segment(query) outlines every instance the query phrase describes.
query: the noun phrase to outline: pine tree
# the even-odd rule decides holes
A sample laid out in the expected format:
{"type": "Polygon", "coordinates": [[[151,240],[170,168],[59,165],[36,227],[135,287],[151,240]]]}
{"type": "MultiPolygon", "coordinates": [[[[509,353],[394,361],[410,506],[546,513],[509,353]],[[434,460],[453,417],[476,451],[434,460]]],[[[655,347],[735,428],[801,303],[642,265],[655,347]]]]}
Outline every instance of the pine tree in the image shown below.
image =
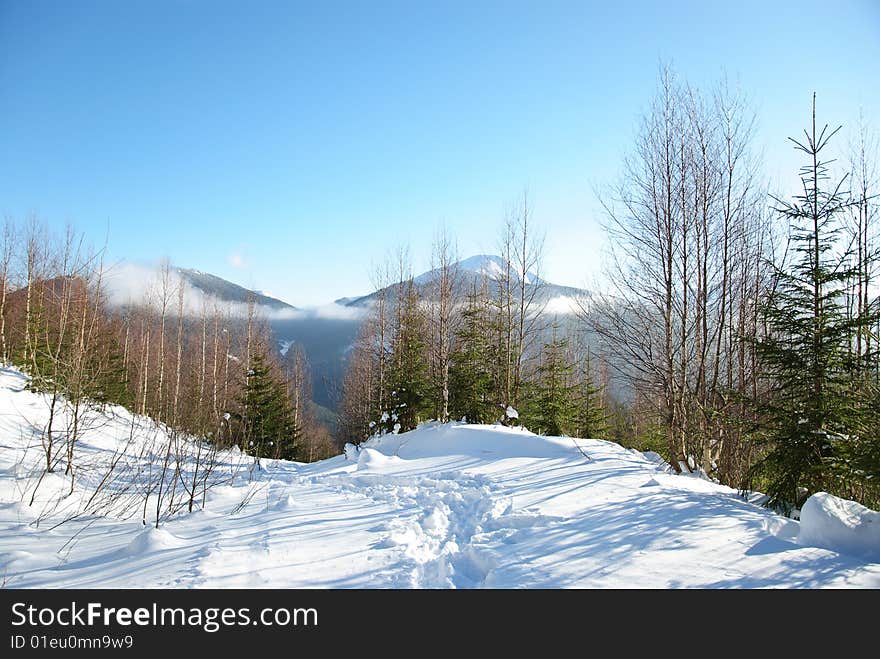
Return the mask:
{"type": "Polygon", "coordinates": [[[296,459],[297,441],[301,430],[294,426],[286,384],[278,374],[264,352],[259,350],[254,352],[251,358],[251,366],[244,390],[239,400],[241,411],[234,415],[237,427],[236,434],[238,442],[241,448],[258,459],[272,455],[287,459],[296,459]]]}
{"type": "Polygon", "coordinates": [[[572,376],[573,366],[567,355],[568,340],[559,338],[554,327],[552,340],[543,346],[541,364],[537,370],[537,379],[527,387],[526,424],[534,432],[550,435],[566,435],[571,433],[575,427],[577,388],[572,376]]]}
{"type": "Polygon", "coordinates": [[[842,445],[856,425],[850,398],[852,384],[847,365],[847,342],[853,328],[843,306],[846,284],[851,274],[845,266],[847,256],[840,254],[837,238],[841,227],[838,217],[848,204],[840,182],[832,186],[829,182],[828,163],[821,160],[821,154],[837,130],[828,133],[827,125],[817,136],[814,94],[812,128],[803,142],[792,140],[798,150],[807,155],[809,162],[800,172],[803,190],[791,203],[777,199],[777,211],[789,221],[793,262],[787,269],[774,266],[774,287],[761,310],[769,335],[756,341],[757,353],[770,380],[771,392],[768,400],[759,407],[764,422],[760,440],[766,447],[766,452],[751,473],[767,480],[759,483],[769,495],[768,504],[786,511],[801,504],[808,495],[821,489],[829,489],[831,468],[842,445]]]}
{"type": "Polygon", "coordinates": [[[475,283],[474,289],[468,296],[466,309],[462,313],[462,323],[457,338],[457,344],[451,356],[450,377],[450,417],[454,419],[465,419],[471,423],[490,423],[498,418],[498,403],[495,399],[495,388],[493,366],[495,359],[493,336],[488,298],[477,291],[475,283]]]}

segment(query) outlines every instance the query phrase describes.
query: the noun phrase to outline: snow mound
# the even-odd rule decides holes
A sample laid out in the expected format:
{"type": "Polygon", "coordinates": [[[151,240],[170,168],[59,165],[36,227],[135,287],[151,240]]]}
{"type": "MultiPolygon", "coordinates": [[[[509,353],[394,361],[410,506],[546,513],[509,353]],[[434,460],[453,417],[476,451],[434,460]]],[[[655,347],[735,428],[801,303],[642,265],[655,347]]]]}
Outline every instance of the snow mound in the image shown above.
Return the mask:
{"type": "Polygon", "coordinates": [[[515,458],[569,458],[578,454],[569,438],[538,436],[521,427],[489,426],[456,422],[444,424],[429,422],[412,431],[398,435],[389,435],[373,438],[361,445],[361,453],[370,448],[387,456],[397,456],[406,460],[444,458],[452,456],[466,456],[484,461],[491,461],[515,458]]]}
{"type": "Polygon", "coordinates": [[[149,527],[138,534],[127,546],[127,553],[131,555],[139,555],[169,549],[180,547],[183,543],[181,540],[167,531],[161,528],[149,527]]]}
{"type": "Polygon", "coordinates": [[[839,498],[824,492],[818,492],[809,497],[801,510],[798,540],[801,544],[821,547],[844,553],[880,561],[880,512],[872,511],[859,503],[839,498]]]}
{"type": "Polygon", "coordinates": [[[389,466],[394,463],[399,463],[403,461],[395,456],[388,456],[375,449],[367,448],[363,448],[359,453],[357,461],[357,471],[374,470],[381,470],[389,466]]]}

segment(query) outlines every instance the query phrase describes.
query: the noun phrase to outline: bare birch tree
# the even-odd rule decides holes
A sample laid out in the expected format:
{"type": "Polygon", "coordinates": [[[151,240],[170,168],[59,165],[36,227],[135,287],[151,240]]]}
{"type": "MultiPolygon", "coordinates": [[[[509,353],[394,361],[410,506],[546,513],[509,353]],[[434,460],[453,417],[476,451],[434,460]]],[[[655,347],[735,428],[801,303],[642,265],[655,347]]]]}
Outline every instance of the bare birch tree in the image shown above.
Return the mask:
{"type": "Polygon", "coordinates": [[[662,68],[656,99],[640,127],[633,155],[625,161],[621,184],[604,201],[609,239],[607,276],[613,291],[592,301],[582,314],[600,338],[608,362],[623,374],[643,403],[651,402],[660,426],[665,433],[667,458],[679,469],[717,471],[731,482],[748,470],[743,465],[730,470],[733,454],[742,452],[743,399],[755,385],[757,366],[747,340],[758,331],[756,301],[769,278],[765,264],[774,243],[763,208],[765,197],[749,147],[753,121],[742,96],[721,85],[711,97],[678,81],[670,69],[662,68]]]}
{"type": "Polygon", "coordinates": [[[450,357],[456,330],[460,279],[457,249],[447,230],[443,228],[435,235],[432,254],[431,269],[433,276],[430,282],[431,289],[429,296],[431,307],[431,358],[433,387],[435,394],[435,413],[440,421],[446,423],[449,419],[449,389],[450,357]]]}

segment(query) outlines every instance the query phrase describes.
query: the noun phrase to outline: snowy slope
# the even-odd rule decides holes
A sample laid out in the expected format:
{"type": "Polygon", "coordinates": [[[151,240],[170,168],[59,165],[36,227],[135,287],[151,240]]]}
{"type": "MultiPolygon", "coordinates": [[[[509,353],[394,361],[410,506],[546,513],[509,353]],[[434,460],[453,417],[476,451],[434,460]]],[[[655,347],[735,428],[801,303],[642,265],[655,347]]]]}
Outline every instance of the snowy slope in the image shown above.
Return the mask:
{"type": "MultiPolygon", "coordinates": [[[[233,452],[223,456],[216,486],[208,491],[206,510],[176,515],[157,530],[142,527],[139,517],[119,520],[114,512],[77,518],[52,529],[53,512],[35,526],[41,503],[30,506],[21,498],[32,484],[31,470],[39,461],[36,434],[46,407],[42,397],[24,390],[22,377],[9,370],[0,372],[0,576],[7,587],[416,587],[420,588],[521,587],[880,587],[880,562],[798,542],[799,524],[741,500],[734,491],[700,479],[673,475],[656,459],[605,441],[539,437],[524,430],[463,424],[427,425],[410,433],[373,440],[360,449],[313,465],[268,461],[252,477],[249,463],[233,452]]],[[[72,498],[80,502],[88,493],[89,469],[125,441],[136,446],[161,433],[142,424],[129,442],[130,416],[118,409],[85,436],[80,447],[82,483],[72,498]]]]}

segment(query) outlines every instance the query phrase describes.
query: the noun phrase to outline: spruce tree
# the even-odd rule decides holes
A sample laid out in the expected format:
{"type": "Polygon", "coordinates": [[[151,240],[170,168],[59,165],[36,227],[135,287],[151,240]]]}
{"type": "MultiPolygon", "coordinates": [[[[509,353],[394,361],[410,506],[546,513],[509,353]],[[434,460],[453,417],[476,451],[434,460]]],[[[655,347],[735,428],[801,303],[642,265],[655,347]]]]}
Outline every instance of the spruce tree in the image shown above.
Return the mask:
{"type": "Polygon", "coordinates": [[[834,471],[835,475],[841,482],[841,495],[859,501],[865,505],[875,509],[880,508],[880,385],[875,381],[870,381],[861,384],[854,399],[854,415],[857,421],[842,443],[835,460],[834,471]]]}
{"type": "Polygon", "coordinates": [[[430,387],[426,337],[426,321],[415,286],[411,281],[404,286],[400,324],[396,329],[387,377],[389,409],[383,410],[379,422],[379,428],[387,432],[404,432],[415,428],[418,424],[429,412],[430,397],[428,395],[430,387]]]}
{"type": "Polygon", "coordinates": [[[592,374],[590,354],[588,353],[576,388],[575,409],[573,421],[573,435],[582,438],[603,438],[607,433],[608,429],[607,416],[603,404],[603,387],[594,385],[592,374]]]}
{"type": "Polygon", "coordinates": [[[541,364],[537,370],[537,379],[527,387],[526,424],[534,432],[550,435],[564,435],[571,434],[575,427],[577,388],[572,376],[573,366],[567,355],[568,341],[557,337],[557,331],[554,327],[552,340],[543,346],[541,364]]]}
{"type": "Polygon", "coordinates": [[[88,386],[85,393],[90,399],[100,404],[112,404],[121,405],[129,408],[133,405],[133,401],[126,378],[122,351],[117,338],[108,333],[99,349],[93,352],[87,356],[86,370],[86,382],[88,386]]]}
{"type": "Polygon", "coordinates": [[[264,352],[258,351],[252,355],[251,367],[244,390],[239,400],[241,411],[234,416],[237,422],[238,441],[241,448],[258,459],[262,457],[275,456],[286,459],[296,459],[297,440],[301,430],[293,426],[292,413],[286,384],[273,367],[264,352]]]}
{"type": "Polygon", "coordinates": [[[466,309],[462,313],[462,323],[457,338],[457,344],[451,356],[450,377],[450,417],[454,419],[465,419],[471,423],[490,423],[498,418],[493,369],[495,358],[489,304],[485,296],[478,293],[476,287],[468,296],[466,309]]]}
{"type": "Polygon", "coordinates": [[[803,189],[790,203],[776,198],[778,212],[789,221],[792,263],[784,268],[773,265],[774,285],[761,311],[768,333],[755,344],[770,386],[770,396],[758,407],[764,422],[759,437],[767,451],[751,471],[769,496],[768,504],[788,512],[815,491],[829,488],[831,468],[843,444],[856,425],[850,398],[852,383],[847,366],[847,342],[853,328],[843,305],[847,280],[851,276],[837,238],[841,228],[839,216],[848,203],[840,182],[832,185],[822,153],[837,130],[829,132],[827,125],[817,135],[814,94],[812,127],[802,142],[790,138],[810,162],[799,170],[803,189]]]}

